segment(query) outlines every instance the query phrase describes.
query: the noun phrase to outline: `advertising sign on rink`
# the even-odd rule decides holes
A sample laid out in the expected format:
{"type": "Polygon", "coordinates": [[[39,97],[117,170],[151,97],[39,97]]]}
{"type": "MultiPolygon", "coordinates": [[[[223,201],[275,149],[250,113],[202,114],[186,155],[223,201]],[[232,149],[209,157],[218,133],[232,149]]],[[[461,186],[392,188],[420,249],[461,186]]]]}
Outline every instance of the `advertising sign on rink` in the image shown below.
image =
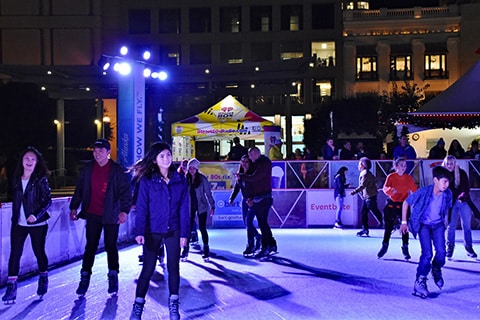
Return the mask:
{"type": "Polygon", "coordinates": [[[212,193],[215,201],[215,213],[212,219],[213,227],[220,228],[230,228],[245,227],[243,220],[242,213],[241,202],[242,204],[242,197],[239,193],[236,198],[230,206],[229,199],[231,192],[230,190],[226,191],[220,191],[218,190],[212,193]]]}
{"type": "MultiPolygon", "coordinates": [[[[326,190],[307,190],[307,194],[306,199],[307,203],[306,208],[307,222],[307,226],[334,226],[337,208],[337,205],[333,195],[334,191],[333,189],[328,189],[326,190]]],[[[349,193],[352,190],[346,190],[347,195],[344,199],[343,209],[341,217],[343,225],[357,225],[357,196],[350,196],[349,193]]]]}

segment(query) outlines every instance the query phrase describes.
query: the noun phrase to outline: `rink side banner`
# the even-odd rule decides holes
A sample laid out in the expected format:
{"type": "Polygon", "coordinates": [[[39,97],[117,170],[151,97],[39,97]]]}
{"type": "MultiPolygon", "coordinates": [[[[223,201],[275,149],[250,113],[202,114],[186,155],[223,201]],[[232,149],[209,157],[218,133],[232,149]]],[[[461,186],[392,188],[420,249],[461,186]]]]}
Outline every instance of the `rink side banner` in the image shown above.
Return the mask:
{"type": "Polygon", "coordinates": [[[231,205],[229,203],[230,191],[222,191],[218,190],[212,193],[215,201],[215,213],[212,219],[212,226],[218,228],[241,228],[245,227],[243,220],[241,204],[242,202],[242,198],[241,194],[238,195],[231,205]]]}
{"type": "MultiPolygon", "coordinates": [[[[229,190],[233,189],[236,182],[235,173],[238,173],[239,162],[201,162],[200,170],[208,179],[211,184],[212,190],[229,190]]],[[[273,162],[272,167],[272,189],[284,189],[286,185],[285,180],[285,162],[273,162]]]]}
{"type": "MultiPolygon", "coordinates": [[[[334,196],[334,189],[329,189],[327,190],[308,190],[306,198],[306,206],[307,226],[333,226],[336,217],[337,205],[334,196]]],[[[344,225],[357,225],[357,207],[358,197],[348,195],[351,190],[347,190],[347,195],[344,199],[343,209],[341,218],[344,225]]]]}

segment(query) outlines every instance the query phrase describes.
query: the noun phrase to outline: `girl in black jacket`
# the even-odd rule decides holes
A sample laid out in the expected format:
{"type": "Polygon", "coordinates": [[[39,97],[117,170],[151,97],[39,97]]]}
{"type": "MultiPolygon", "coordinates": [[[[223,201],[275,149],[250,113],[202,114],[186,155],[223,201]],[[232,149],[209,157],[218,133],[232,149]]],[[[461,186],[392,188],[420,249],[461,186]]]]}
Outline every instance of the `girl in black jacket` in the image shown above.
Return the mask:
{"type": "Polygon", "coordinates": [[[42,297],[47,291],[48,287],[48,260],[45,250],[46,237],[48,228],[47,221],[49,217],[47,210],[51,204],[51,196],[47,177],[49,173],[41,153],[35,147],[29,147],[22,152],[15,172],[13,184],[12,222],[10,236],[11,248],[8,265],[8,272],[7,289],[5,294],[2,299],[7,303],[12,302],[16,299],[17,287],[17,279],[19,271],[21,258],[25,241],[28,235],[30,236],[32,248],[37,260],[39,272],[39,276],[37,294],[42,297]]]}

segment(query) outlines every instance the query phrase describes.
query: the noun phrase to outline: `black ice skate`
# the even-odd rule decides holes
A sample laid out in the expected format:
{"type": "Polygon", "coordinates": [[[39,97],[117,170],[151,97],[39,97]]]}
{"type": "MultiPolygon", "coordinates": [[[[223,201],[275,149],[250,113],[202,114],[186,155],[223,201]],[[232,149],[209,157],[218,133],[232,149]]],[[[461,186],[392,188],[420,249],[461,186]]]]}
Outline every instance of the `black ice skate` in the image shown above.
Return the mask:
{"type": "Polygon", "coordinates": [[[210,252],[209,247],[208,245],[204,245],[204,247],[202,257],[204,261],[204,262],[208,262],[210,259],[210,252]]]}
{"type": "Polygon", "coordinates": [[[257,234],[255,237],[255,246],[254,250],[255,252],[261,249],[262,243],[262,236],[261,234],[257,234]]]}
{"type": "Polygon", "coordinates": [[[85,271],[81,271],[81,277],[79,285],[76,291],[76,294],[80,296],[78,297],[83,297],[86,293],[88,289],[90,281],[90,275],[89,273],[85,271]]]}
{"type": "Polygon", "coordinates": [[[171,295],[169,298],[169,306],[170,320],[178,320],[180,319],[179,308],[179,296],[177,295],[171,295]]]}
{"type": "Polygon", "coordinates": [[[473,249],[473,247],[469,246],[465,246],[465,251],[466,249],[467,255],[468,257],[476,259],[477,257],[477,255],[473,249]]]}
{"type": "Polygon", "coordinates": [[[432,275],[435,283],[439,289],[443,289],[442,288],[444,285],[444,281],[442,275],[441,269],[437,268],[432,268],[432,275]]]}
{"type": "Polygon", "coordinates": [[[389,244],[387,243],[382,243],[382,247],[381,248],[377,254],[377,258],[381,258],[385,255],[388,250],[388,248],[389,244]]]}
{"type": "Polygon", "coordinates": [[[189,246],[187,245],[188,246],[183,247],[180,258],[181,258],[181,261],[186,262],[184,261],[188,261],[189,246]]]}
{"type": "Polygon", "coordinates": [[[428,296],[429,292],[428,290],[426,280],[427,282],[427,277],[425,276],[419,276],[415,282],[414,286],[414,290],[412,294],[415,296],[417,296],[423,299],[426,299],[428,296]]]}
{"type": "Polygon", "coordinates": [[[3,300],[5,304],[14,304],[16,299],[17,291],[17,281],[15,280],[9,280],[7,283],[5,295],[2,298],[2,302],[3,300]]]}
{"type": "Polygon", "coordinates": [[[118,291],[118,272],[115,270],[110,270],[108,274],[108,293],[113,296],[117,295],[118,291]]]}
{"type": "Polygon", "coordinates": [[[141,319],[144,307],[145,301],[141,302],[135,301],[133,305],[132,311],[130,316],[130,320],[139,320],[141,319]]]}
{"type": "Polygon", "coordinates": [[[452,260],[453,256],[454,248],[454,244],[449,244],[451,243],[447,244],[446,257],[448,260],[452,260]]]}
{"type": "Polygon", "coordinates": [[[41,298],[47,293],[48,287],[48,273],[40,273],[39,275],[38,282],[37,295],[41,298]]]}
{"type": "Polygon", "coordinates": [[[361,231],[357,232],[356,236],[359,237],[369,237],[369,230],[367,229],[362,229],[361,231]]]}
{"type": "Polygon", "coordinates": [[[408,244],[404,245],[403,244],[401,248],[402,252],[403,256],[404,254],[404,258],[405,260],[409,260],[411,259],[411,255],[409,253],[408,244]]]}
{"type": "Polygon", "coordinates": [[[243,256],[246,257],[251,257],[255,254],[255,250],[254,246],[251,246],[247,245],[245,250],[243,252],[243,256]]]}

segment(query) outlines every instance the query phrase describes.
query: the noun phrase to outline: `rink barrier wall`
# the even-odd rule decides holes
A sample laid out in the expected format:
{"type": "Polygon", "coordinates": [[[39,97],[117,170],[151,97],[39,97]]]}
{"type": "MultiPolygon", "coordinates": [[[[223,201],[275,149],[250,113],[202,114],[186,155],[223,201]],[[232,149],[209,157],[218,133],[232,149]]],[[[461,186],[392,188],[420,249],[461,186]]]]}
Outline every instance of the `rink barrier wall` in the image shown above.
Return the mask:
{"type": "MultiPolygon", "coordinates": [[[[297,228],[332,227],[335,220],[336,204],[333,198],[333,176],[342,165],[348,167],[347,182],[354,187],[358,185],[358,161],[274,161],[272,172],[273,197],[274,201],[269,216],[269,223],[274,228],[297,228]]],[[[47,234],[46,247],[50,267],[81,259],[85,246],[85,220],[72,222],[69,217],[69,206],[71,197],[53,198],[51,207],[48,211],[51,217],[49,221],[49,230],[47,234]]],[[[239,194],[231,206],[228,201],[235,181],[234,174],[238,168],[239,162],[202,162],[201,170],[210,180],[216,205],[215,215],[208,222],[210,228],[243,228],[241,205],[241,196],[239,194]]],[[[0,286],[5,286],[8,274],[8,261],[10,249],[11,203],[3,203],[0,209],[1,254],[0,267],[0,286]]],[[[361,220],[359,213],[362,201],[358,195],[350,196],[348,188],[341,220],[347,228],[356,228],[360,226],[361,220]]],[[[431,183],[431,168],[442,162],[439,160],[418,160],[409,162],[409,170],[418,185],[423,186],[431,183]]],[[[469,175],[472,186],[471,195],[473,202],[479,207],[480,201],[480,181],[478,171],[480,161],[458,160],[459,164],[469,175]]],[[[376,175],[379,192],[377,199],[379,210],[383,209],[386,199],[381,188],[391,168],[392,161],[373,161],[372,172],[376,175]]],[[[32,251],[29,237],[27,239],[21,261],[20,276],[30,275],[37,269],[36,259],[32,251]]],[[[133,242],[134,213],[130,213],[126,222],[120,226],[119,243],[133,242]]],[[[371,213],[369,223],[373,228],[378,222],[371,213]]],[[[478,228],[480,222],[476,219],[472,219],[472,228],[478,228]]],[[[100,244],[100,251],[103,247],[103,235],[100,244]]]]}

